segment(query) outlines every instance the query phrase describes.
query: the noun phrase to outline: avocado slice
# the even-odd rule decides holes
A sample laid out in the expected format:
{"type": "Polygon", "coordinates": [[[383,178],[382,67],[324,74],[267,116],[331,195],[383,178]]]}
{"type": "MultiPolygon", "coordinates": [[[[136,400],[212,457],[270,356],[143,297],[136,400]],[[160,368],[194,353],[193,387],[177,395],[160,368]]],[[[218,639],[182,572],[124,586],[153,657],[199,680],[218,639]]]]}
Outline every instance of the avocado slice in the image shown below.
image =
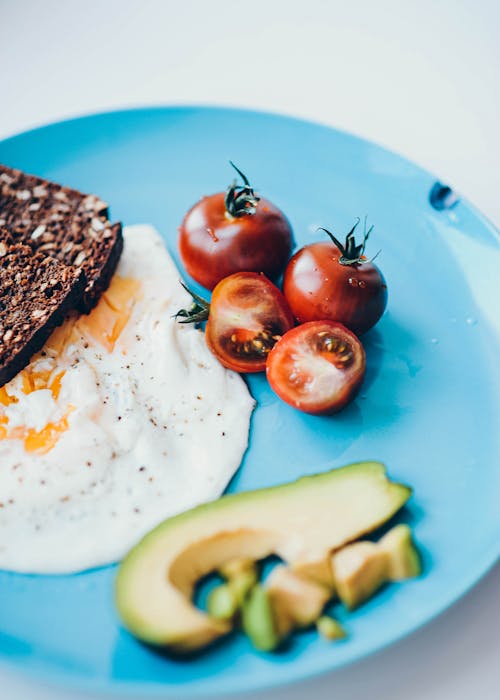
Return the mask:
{"type": "Polygon", "coordinates": [[[239,602],[228,584],[222,584],[212,589],[207,598],[207,611],[210,616],[218,620],[225,620],[229,621],[233,619],[239,607],[239,602]]]}
{"type": "Polygon", "coordinates": [[[419,576],[421,572],[421,563],[419,554],[414,544],[411,530],[406,524],[400,524],[391,529],[379,542],[379,547],[388,554],[388,570],[387,574],[390,581],[398,581],[419,576]]]}
{"type": "Polygon", "coordinates": [[[317,620],[316,625],[319,634],[328,641],[336,641],[344,639],[347,637],[347,633],[337,620],[332,617],[327,615],[323,615],[317,620]]]}
{"type": "Polygon", "coordinates": [[[325,587],[312,580],[301,576],[287,566],[279,565],[273,569],[268,578],[265,585],[269,593],[271,601],[279,619],[279,627],[283,635],[295,628],[302,628],[307,627],[315,622],[321,614],[325,605],[331,597],[331,592],[325,587]]]}
{"type": "Polygon", "coordinates": [[[337,594],[341,600],[349,609],[353,609],[372,596],[377,589],[387,580],[387,555],[375,543],[364,541],[352,544],[335,553],[332,558],[332,564],[337,594]]]}
{"type": "Polygon", "coordinates": [[[384,583],[419,576],[421,569],[419,555],[414,545],[410,528],[406,525],[397,525],[376,543],[367,541],[355,542],[334,553],[332,557],[332,567],[336,590],[339,597],[349,609],[355,608],[372,596],[384,583]]]}
{"type": "Polygon", "coordinates": [[[257,580],[257,567],[255,561],[247,558],[238,557],[238,558],[233,559],[226,562],[219,568],[219,574],[227,580],[233,580],[243,575],[247,575],[248,574],[252,576],[257,580]]]}
{"type": "Polygon", "coordinates": [[[335,588],[331,563],[331,557],[329,552],[327,555],[317,559],[306,559],[295,561],[292,566],[292,570],[300,576],[312,580],[330,590],[333,597],[335,588]]]}
{"type": "Polygon", "coordinates": [[[227,585],[231,592],[235,600],[237,607],[241,606],[245,597],[250,590],[258,581],[258,571],[255,562],[251,560],[242,558],[227,561],[219,570],[219,574],[227,579],[227,585]]]}
{"type": "Polygon", "coordinates": [[[205,646],[232,630],[232,621],[214,619],[194,606],[191,599],[196,581],[234,559],[244,558],[256,561],[275,553],[289,564],[306,559],[319,560],[326,558],[328,553],[378,527],[400,509],[410,496],[410,487],[389,481],[383,464],[375,462],[362,462],[312,476],[304,477],[295,482],[250,492],[229,495],[166,520],[144,537],[130,552],[119,567],[115,590],[117,610],[125,626],[143,642],[164,647],[175,653],[187,653],[205,646]]]}
{"type": "Polygon", "coordinates": [[[256,584],[251,590],[243,602],[241,612],[242,629],[249,638],[256,649],[263,651],[272,651],[276,649],[282,640],[271,598],[268,591],[261,584],[256,584]]]}

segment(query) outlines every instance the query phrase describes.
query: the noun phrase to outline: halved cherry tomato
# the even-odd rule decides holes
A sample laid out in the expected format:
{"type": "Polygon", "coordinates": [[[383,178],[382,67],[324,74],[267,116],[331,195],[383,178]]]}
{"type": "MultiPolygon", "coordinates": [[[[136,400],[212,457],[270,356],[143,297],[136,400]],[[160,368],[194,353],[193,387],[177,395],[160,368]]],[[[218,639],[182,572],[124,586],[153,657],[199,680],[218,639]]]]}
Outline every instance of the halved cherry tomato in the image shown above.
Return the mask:
{"type": "Polygon", "coordinates": [[[361,385],[365,371],[365,352],[358,338],[341,324],[326,320],[309,322],[288,331],[276,344],[269,354],[267,360],[267,377],[271,387],[282,400],[301,411],[316,415],[327,415],[337,412],[351,401],[361,385]]]}
{"type": "Polygon", "coordinates": [[[294,254],[286,268],[283,284],[283,291],[297,320],[302,323],[308,321],[328,319],[342,323],[356,333],[363,333],[377,323],[385,309],[387,302],[387,286],[383,276],[378,267],[364,257],[365,244],[373,227],[366,231],[366,224],[362,244],[357,245],[354,237],[355,225],[349,233],[344,244],[340,243],[332,234],[325,230],[332,240],[309,244],[294,254]]]}
{"type": "Polygon", "coordinates": [[[215,287],[210,304],[210,311],[206,329],[206,337],[207,345],[224,366],[239,372],[259,372],[265,370],[267,356],[274,345],[294,324],[293,315],[284,297],[278,288],[263,275],[252,272],[240,272],[225,278],[215,287]]]}
{"type": "Polygon", "coordinates": [[[203,198],[188,211],[180,227],[179,250],[184,266],[191,277],[208,289],[213,289],[221,279],[238,271],[249,271],[262,272],[272,279],[277,278],[283,271],[292,250],[292,234],[290,226],[284,214],[269,201],[257,196],[243,173],[233,166],[244,181],[242,186],[232,183],[226,193],[220,192],[203,198]]]}
{"type": "Polygon", "coordinates": [[[286,300],[279,289],[263,275],[252,272],[239,272],[227,277],[216,285],[209,304],[197,295],[191,294],[196,302],[190,311],[181,311],[176,315],[183,318],[180,323],[205,321],[208,317],[205,333],[208,347],[225,367],[240,372],[259,372],[265,370],[267,356],[274,345],[294,324],[294,318],[286,300]]]}

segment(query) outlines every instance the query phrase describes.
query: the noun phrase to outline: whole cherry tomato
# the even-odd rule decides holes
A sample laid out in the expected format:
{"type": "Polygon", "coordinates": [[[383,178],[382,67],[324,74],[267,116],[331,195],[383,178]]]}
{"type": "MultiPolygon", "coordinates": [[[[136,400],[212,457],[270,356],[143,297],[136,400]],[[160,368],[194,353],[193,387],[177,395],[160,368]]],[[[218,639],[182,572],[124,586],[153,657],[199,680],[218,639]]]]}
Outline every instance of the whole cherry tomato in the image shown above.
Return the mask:
{"type": "Polygon", "coordinates": [[[359,220],[347,235],[344,245],[340,243],[330,232],[323,229],[330,237],[331,241],[313,243],[304,247],[294,254],[286,268],[283,284],[283,291],[297,320],[301,322],[327,319],[340,322],[356,333],[363,333],[376,324],[385,310],[387,302],[387,285],[379,268],[365,258],[364,253],[366,243],[373,227],[366,231],[366,222],[362,244],[356,245],[354,233],[359,220]]]}
{"type": "Polygon", "coordinates": [[[231,163],[243,181],[243,186],[233,182],[225,193],[221,192],[201,199],[186,214],[180,228],[179,247],[182,261],[190,276],[205,287],[212,290],[222,278],[239,271],[249,271],[262,272],[272,279],[277,278],[282,272],[290,255],[293,242],[291,227],[283,213],[269,201],[257,196],[244,174],[231,163]]]}
{"type": "Polygon", "coordinates": [[[365,352],[358,338],[341,324],[326,320],[309,322],[289,330],[276,344],[268,355],[266,373],[271,387],[280,398],[292,406],[304,412],[316,415],[327,415],[337,412],[351,401],[361,385],[365,371],[365,352]]]}
{"type": "Polygon", "coordinates": [[[286,300],[279,289],[263,275],[252,272],[240,272],[225,278],[217,284],[213,292],[210,304],[197,295],[191,293],[195,301],[194,307],[188,311],[182,310],[176,315],[182,318],[181,323],[192,322],[200,322],[208,318],[205,333],[206,341],[209,348],[224,366],[239,372],[259,372],[265,370],[267,356],[274,345],[294,324],[294,318],[286,300]]]}

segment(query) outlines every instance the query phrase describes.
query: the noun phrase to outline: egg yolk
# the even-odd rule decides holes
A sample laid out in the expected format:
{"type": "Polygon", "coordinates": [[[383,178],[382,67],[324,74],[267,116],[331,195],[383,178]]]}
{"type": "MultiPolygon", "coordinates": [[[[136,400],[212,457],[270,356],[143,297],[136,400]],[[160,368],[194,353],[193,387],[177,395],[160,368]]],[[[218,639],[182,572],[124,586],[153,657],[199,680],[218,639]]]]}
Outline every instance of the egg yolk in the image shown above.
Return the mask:
{"type": "MultiPolygon", "coordinates": [[[[40,431],[22,426],[8,429],[8,415],[0,415],[0,440],[7,439],[23,439],[25,451],[43,454],[51,450],[57,442],[61,434],[68,429],[68,417],[74,407],[70,406],[64,416],[57,422],[50,422],[40,431]]],[[[51,372],[35,372],[27,368],[21,371],[22,391],[26,395],[34,391],[44,389],[49,389],[54,399],[57,400],[61,387],[61,380],[65,373],[63,370],[51,378],[51,372]]],[[[6,406],[20,401],[17,397],[9,395],[5,387],[0,387],[0,403],[6,406]]]]}
{"type": "Polygon", "coordinates": [[[5,438],[6,436],[7,438],[7,429],[5,425],[8,421],[7,416],[3,415],[0,415],[0,440],[5,438]]]}
{"type": "Polygon", "coordinates": [[[54,447],[62,433],[68,430],[68,416],[75,408],[71,405],[65,415],[56,423],[49,422],[42,430],[38,431],[31,429],[25,429],[22,438],[24,441],[24,447],[27,452],[35,452],[39,454],[45,454],[54,447]]]}
{"type": "Polygon", "coordinates": [[[0,387],[0,404],[7,406],[11,404],[12,403],[17,403],[18,401],[17,397],[13,396],[10,396],[7,392],[5,386],[1,386],[3,387],[0,387]]]}
{"type": "Polygon", "coordinates": [[[22,390],[24,394],[29,394],[36,390],[49,389],[51,392],[54,400],[57,400],[61,387],[61,380],[65,373],[63,370],[52,377],[52,372],[48,370],[44,371],[36,371],[32,370],[28,367],[20,372],[22,379],[22,390]]]}
{"type": "MultiPolygon", "coordinates": [[[[102,296],[98,304],[88,316],[69,316],[65,323],[54,331],[44,347],[60,357],[71,341],[77,341],[81,335],[98,343],[111,354],[117,341],[130,318],[134,304],[140,292],[140,281],[115,275],[108,289],[102,296]]],[[[25,450],[30,453],[45,454],[53,448],[62,434],[69,429],[68,417],[75,407],[70,405],[60,421],[47,423],[40,431],[24,426],[8,429],[8,415],[0,413],[0,439],[18,439],[23,440],[25,450]]],[[[54,400],[59,399],[64,370],[54,373],[53,369],[36,370],[37,361],[44,356],[38,353],[33,359],[30,365],[20,372],[22,393],[26,395],[38,390],[49,389],[54,400]]],[[[7,387],[3,385],[0,389],[0,406],[8,406],[21,401],[17,396],[9,394],[7,387]]]]}
{"type": "Polygon", "coordinates": [[[126,325],[129,319],[140,289],[140,282],[132,278],[126,278],[115,275],[108,289],[102,296],[98,304],[89,315],[80,317],[77,322],[77,328],[85,335],[97,342],[109,352],[114,350],[115,344],[126,325]]]}

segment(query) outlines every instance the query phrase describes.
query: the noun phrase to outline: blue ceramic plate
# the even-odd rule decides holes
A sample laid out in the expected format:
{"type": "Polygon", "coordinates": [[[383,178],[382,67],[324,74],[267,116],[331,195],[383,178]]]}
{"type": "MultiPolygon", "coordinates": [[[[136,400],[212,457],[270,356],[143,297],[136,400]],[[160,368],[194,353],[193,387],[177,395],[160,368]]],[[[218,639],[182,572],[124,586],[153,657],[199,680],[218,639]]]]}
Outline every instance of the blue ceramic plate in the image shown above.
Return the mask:
{"type": "Polygon", "coordinates": [[[389,286],[389,308],[378,326],[364,337],[368,361],[367,377],[359,398],[336,418],[305,417],[277,400],[261,375],[250,377],[248,386],[259,404],[252,421],[250,447],[230,490],[240,491],[274,484],[357,460],[372,458],[386,462],[391,476],[414,486],[414,496],[402,517],[412,525],[423,554],[425,572],[419,580],[389,587],[352,615],[337,611],[349,630],[349,641],[329,646],[313,632],[300,633],[285,651],[274,656],[255,653],[244,638],[238,635],[189,663],[166,659],[146,649],[120,628],[111,603],[115,566],[73,576],[45,577],[0,573],[0,657],[26,671],[80,687],[176,697],[186,694],[206,695],[268,687],[340,667],[403,637],[449,606],[483,575],[498,557],[500,540],[500,494],[498,297],[499,240],[493,227],[465,201],[438,212],[429,205],[432,175],[382,148],[323,126],[274,115],[244,111],[190,107],[131,110],[76,119],[28,132],[0,143],[0,161],[101,196],[111,204],[113,217],[128,223],[152,222],[162,233],[177,262],[176,231],[184,212],[199,196],[223,189],[233,176],[227,162],[231,157],[251,178],[256,187],[285,211],[292,222],[298,247],[318,239],[317,226],[329,226],[339,235],[351,226],[355,217],[367,214],[376,227],[367,253],[383,249],[378,259],[389,286]]]}

